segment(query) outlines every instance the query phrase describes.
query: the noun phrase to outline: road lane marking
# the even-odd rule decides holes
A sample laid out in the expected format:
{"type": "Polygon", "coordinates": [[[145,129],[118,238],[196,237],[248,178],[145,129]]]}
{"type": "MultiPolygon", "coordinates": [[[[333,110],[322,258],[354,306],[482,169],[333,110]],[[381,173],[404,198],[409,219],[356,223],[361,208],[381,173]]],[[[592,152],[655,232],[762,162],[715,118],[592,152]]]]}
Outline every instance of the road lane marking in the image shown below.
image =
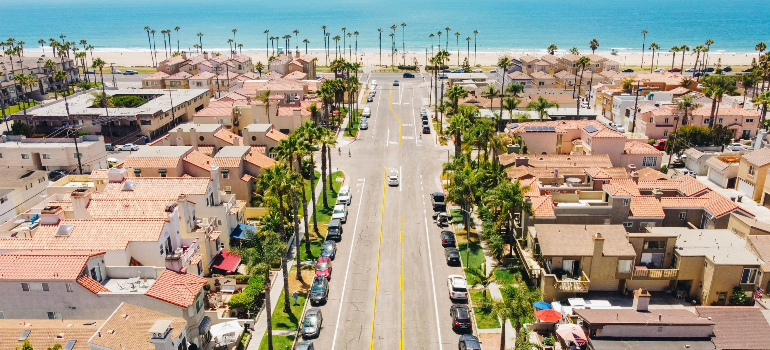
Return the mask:
{"type": "Polygon", "coordinates": [[[363,181],[361,188],[361,195],[359,199],[359,206],[357,211],[355,223],[353,233],[347,264],[343,286],[342,294],[339,307],[338,312],[334,336],[332,345],[331,350],[335,349],[335,347],[338,331],[340,328],[340,324],[341,310],[344,303],[345,292],[351,260],[354,246],[356,241],[355,240],[357,225],[360,212],[361,208],[363,205],[363,200],[365,193],[365,178],[363,181]]]}
{"type": "Polygon", "coordinates": [[[400,242],[400,258],[401,262],[400,281],[401,305],[400,304],[401,312],[401,325],[400,330],[401,332],[400,349],[403,350],[404,326],[404,302],[403,279],[403,270],[404,272],[403,265],[403,216],[401,216],[400,242]]]}
{"type": "Polygon", "coordinates": [[[425,224],[427,244],[430,269],[431,277],[431,281],[434,299],[434,305],[437,327],[438,336],[439,350],[443,350],[443,346],[441,336],[439,316],[438,311],[436,290],[435,283],[434,270],[432,262],[432,257],[430,239],[428,227],[428,223],[427,216],[425,208],[424,195],[423,197],[423,211],[425,224]]]}
{"type": "Polygon", "coordinates": [[[401,192],[403,187],[403,181],[402,168],[400,165],[399,170],[399,183],[400,181],[399,188],[399,192],[401,192]]]}
{"type": "Polygon", "coordinates": [[[371,335],[370,342],[370,350],[373,350],[374,346],[374,339],[376,304],[379,282],[379,276],[380,254],[382,239],[382,230],[384,217],[385,201],[385,197],[387,186],[387,168],[384,169],[383,194],[381,215],[380,226],[379,239],[377,253],[377,259],[375,283],[374,301],[373,303],[371,335]]]}
{"type": "Polygon", "coordinates": [[[391,87],[390,92],[390,102],[389,104],[391,111],[398,122],[399,132],[399,139],[398,143],[400,146],[401,142],[401,122],[392,107],[392,97],[393,87],[391,87]]]}

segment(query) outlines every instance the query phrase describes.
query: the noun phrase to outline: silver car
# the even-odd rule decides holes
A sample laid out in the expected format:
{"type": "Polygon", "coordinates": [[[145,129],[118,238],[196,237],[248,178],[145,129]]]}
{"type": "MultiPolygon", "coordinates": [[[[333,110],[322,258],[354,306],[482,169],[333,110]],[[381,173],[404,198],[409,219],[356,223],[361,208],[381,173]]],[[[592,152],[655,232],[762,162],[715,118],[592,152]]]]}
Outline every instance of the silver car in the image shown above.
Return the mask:
{"type": "Polygon", "coordinates": [[[399,186],[399,177],[396,175],[389,175],[387,181],[389,186],[399,186]]]}
{"type": "Polygon", "coordinates": [[[348,213],[346,205],[342,204],[339,204],[334,207],[332,215],[332,219],[338,219],[342,222],[345,223],[347,220],[348,213]]]}
{"type": "Polygon", "coordinates": [[[335,204],[342,204],[349,205],[351,204],[352,196],[349,186],[342,186],[339,191],[338,194],[337,199],[337,203],[335,204]]]}
{"type": "Polygon", "coordinates": [[[302,337],[306,339],[319,336],[322,323],[323,319],[321,310],[317,308],[310,308],[306,313],[304,318],[302,322],[301,329],[302,337]]]}
{"type": "Polygon", "coordinates": [[[125,144],[118,147],[118,151],[137,151],[139,150],[139,146],[129,143],[130,144],[125,144]]]}

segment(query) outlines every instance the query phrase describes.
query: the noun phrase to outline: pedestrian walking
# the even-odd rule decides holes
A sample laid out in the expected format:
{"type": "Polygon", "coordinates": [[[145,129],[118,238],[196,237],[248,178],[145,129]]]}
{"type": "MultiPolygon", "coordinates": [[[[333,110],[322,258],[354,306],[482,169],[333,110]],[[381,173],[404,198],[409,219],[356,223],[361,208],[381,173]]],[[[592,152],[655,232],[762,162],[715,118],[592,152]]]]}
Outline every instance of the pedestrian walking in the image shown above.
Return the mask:
{"type": "Polygon", "coordinates": [[[299,295],[298,291],[295,290],[292,294],[292,295],[294,299],[294,306],[298,306],[298,299],[299,295]]]}
{"type": "Polygon", "coordinates": [[[351,157],[351,151],[349,148],[349,157],[351,157]]]}

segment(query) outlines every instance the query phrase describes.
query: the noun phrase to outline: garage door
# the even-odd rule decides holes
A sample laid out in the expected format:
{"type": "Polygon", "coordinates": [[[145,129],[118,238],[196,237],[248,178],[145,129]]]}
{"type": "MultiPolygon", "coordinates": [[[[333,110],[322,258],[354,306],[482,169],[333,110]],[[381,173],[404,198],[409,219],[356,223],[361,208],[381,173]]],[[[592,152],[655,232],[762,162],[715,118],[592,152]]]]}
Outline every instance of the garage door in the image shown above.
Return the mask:
{"type": "Polygon", "coordinates": [[[720,173],[716,171],[710,170],[709,171],[709,176],[708,176],[710,180],[721,187],[724,187],[724,176],[720,173]]]}
{"type": "Polygon", "coordinates": [[[754,186],[754,185],[742,179],[740,179],[738,185],[737,190],[741,193],[749,197],[749,198],[753,198],[754,186]]]}

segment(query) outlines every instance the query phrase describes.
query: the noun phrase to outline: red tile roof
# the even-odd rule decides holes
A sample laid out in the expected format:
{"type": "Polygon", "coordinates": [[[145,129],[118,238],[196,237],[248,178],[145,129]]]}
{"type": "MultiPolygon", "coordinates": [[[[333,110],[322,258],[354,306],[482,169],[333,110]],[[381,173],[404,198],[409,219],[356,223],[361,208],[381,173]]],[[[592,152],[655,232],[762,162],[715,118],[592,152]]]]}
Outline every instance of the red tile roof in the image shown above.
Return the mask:
{"type": "Polygon", "coordinates": [[[211,157],[199,151],[194,151],[187,155],[184,159],[184,161],[190,164],[198,167],[206,171],[210,171],[211,165],[217,165],[221,168],[239,168],[242,158],[232,157],[211,157]]]}
{"type": "Polygon", "coordinates": [[[267,168],[273,166],[276,162],[276,161],[260,152],[257,147],[252,147],[252,151],[244,158],[245,161],[261,168],[267,168]]]}
{"type": "Polygon", "coordinates": [[[109,220],[63,220],[57,225],[40,225],[32,238],[0,238],[0,250],[92,250],[96,251],[119,250],[125,250],[130,242],[158,242],[165,223],[163,219],[113,219],[109,220]],[[71,233],[66,236],[57,236],[56,234],[61,225],[73,225],[71,233]]]}
{"type": "Polygon", "coordinates": [[[636,196],[631,198],[630,207],[630,213],[632,217],[643,218],[657,217],[662,218],[666,216],[662,208],[661,202],[657,200],[654,196],[636,196]]]}
{"type": "Polygon", "coordinates": [[[235,145],[237,146],[242,145],[241,137],[233,133],[229,130],[223,128],[216,132],[214,135],[215,138],[219,139],[228,143],[231,145],[235,145]]]}
{"type": "Polygon", "coordinates": [[[83,271],[87,262],[91,257],[104,254],[103,252],[61,251],[22,251],[18,252],[10,253],[0,255],[0,279],[7,280],[75,280],[83,271]]]}
{"type": "Polygon", "coordinates": [[[96,294],[100,292],[109,292],[111,291],[102,285],[97,281],[86,275],[84,275],[77,279],[78,283],[93,293],[96,294]]]}
{"type": "Polygon", "coordinates": [[[605,168],[591,167],[593,168],[586,169],[586,173],[594,179],[617,179],[628,178],[629,176],[625,168],[621,167],[605,168]]]}
{"type": "Polygon", "coordinates": [[[181,159],[173,157],[128,157],[124,163],[124,167],[129,168],[158,168],[175,169],[178,165],[181,159]]]}
{"type": "Polygon", "coordinates": [[[165,270],[156,280],[146,292],[145,295],[185,308],[193,304],[197,295],[201,292],[203,286],[207,280],[202,277],[190,274],[185,274],[179,273],[169,270],[165,270]]]}
{"type": "Polygon", "coordinates": [[[532,197],[532,208],[535,217],[551,217],[551,218],[556,216],[553,203],[552,196],[547,196],[532,197]]]}
{"type": "Polygon", "coordinates": [[[160,200],[167,199],[175,201],[180,194],[197,195],[202,195],[206,194],[211,179],[207,177],[199,178],[177,178],[169,177],[165,178],[155,177],[140,177],[138,178],[130,178],[125,182],[134,182],[135,186],[133,191],[123,190],[124,183],[109,183],[103,191],[94,193],[91,198],[122,199],[137,199],[160,200]]]}
{"type": "Polygon", "coordinates": [[[616,179],[611,181],[611,182],[602,186],[603,190],[613,196],[640,196],[639,190],[637,186],[634,182],[629,179],[616,179]]]}
{"type": "Polygon", "coordinates": [[[166,212],[168,205],[175,202],[168,200],[137,200],[115,199],[92,199],[88,205],[88,211],[93,219],[127,219],[131,218],[142,219],[165,219],[169,217],[170,213],[166,212]]]}
{"type": "Polygon", "coordinates": [[[275,129],[271,129],[266,135],[266,137],[270,138],[271,140],[278,141],[288,138],[288,135],[285,134],[275,129]]]}
{"type": "Polygon", "coordinates": [[[706,210],[716,217],[720,217],[736,210],[740,210],[751,216],[754,215],[738,206],[736,203],[716,192],[710,192],[698,197],[665,197],[661,198],[661,204],[663,208],[702,208],[706,210]]]}
{"type": "Polygon", "coordinates": [[[638,185],[639,189],[653,190],[657,188],[665,190],[677,190],[684,196],[689,197],[710,189],[705,184],[690,176],[682,176],[676,179],[664,181],[659,180],[655,181],[639,181],[638,185]]]}
{"type": "Polygon", "coordinates": [[[637,170],[637,174],[639,175],[639,181],[643,181],[670,180],[670,177],[666,175],[659,171],[652,168],[647,167],[637,170]]]}
{"type": "Polygon", "coordinates": [[[634,141],[630,141],[625,143],[624,150],[624,154],[647,155],[662,155],[663,153],[662,151],[658,150],[653,146],[646,143],[638,142],[634,141]]]}
{"type": "Polygon", "coordinates": [[[240,179],[245,182],[247,182],[253,179],[254,179],[254,177],[248,174],[244,174],[240,179]]]}

